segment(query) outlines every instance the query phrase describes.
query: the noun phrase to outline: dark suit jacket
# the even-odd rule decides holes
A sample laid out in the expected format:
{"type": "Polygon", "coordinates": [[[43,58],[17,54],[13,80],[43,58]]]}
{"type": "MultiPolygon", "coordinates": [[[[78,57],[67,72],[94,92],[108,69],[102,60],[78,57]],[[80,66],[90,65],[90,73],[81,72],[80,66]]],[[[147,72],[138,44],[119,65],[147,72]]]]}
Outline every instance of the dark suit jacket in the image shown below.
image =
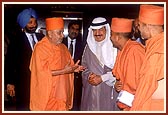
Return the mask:
{"type": "MultiPolygon", "coordinates": [[[[76,106],[78,106],[79,107],[81,102],[82,88],[82,80],[81,73],[75,73],[74,76],[75,77],[74,80],[74,98],[73,105],[76,106]]],[[[79,60],[81,61],[82,56],[84,47],[84,42],[83,42],[81,37],[77,37],[79,38],[76,38],[75,50],[74,57],[74,62],[78,62],[76,61],[79,60]]],[[[67,37],[63,39],[62,43],[66,45],[68,49],[68,39],[67,37]]],[[[74,109],[75,111],[74,107],[73,107],[72,111],[74,109]]]]}
{"type": "MultiPolygon", "coordinates": [[[[17,104],[23,108],[23,110],[29,108],[29,104],[30,94],[30,73],[29,66],[32,53],[32,50],[27,37],[25,33],[24,32],[20,32],[15,35],[17,36],[13,36],[12,40],[10,42],[5,59],[5,77],[5,87],[7,83],[8,84],[13,84],[15,85],[16,97],[16,104],[17,104]]],[[[36,32],[36,36],[38,40],[41,40],[44,36],[43,34],[37,33],[36,32]]]]}
{"type": "MultiPolygon", "coordinates": [[[[81,60],[83,52],[84,46],[82,39],[83,38],[77,37],[79,38],[76,38],[75,50],[74,57],[74,62],[77,62],[77,60],[81,60]]],[[[66,45],[68,49],[68,38],[66,37],[65,39],[64,37],[62,43],[66,45]]]]}

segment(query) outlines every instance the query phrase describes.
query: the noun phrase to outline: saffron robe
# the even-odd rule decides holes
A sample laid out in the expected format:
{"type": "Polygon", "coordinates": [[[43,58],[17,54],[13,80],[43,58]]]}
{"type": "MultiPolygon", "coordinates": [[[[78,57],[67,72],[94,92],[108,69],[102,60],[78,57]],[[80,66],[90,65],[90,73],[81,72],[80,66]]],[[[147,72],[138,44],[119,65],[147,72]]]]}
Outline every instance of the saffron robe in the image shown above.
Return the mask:
{"type": "MultiPolygon", "coordinates": [[[[136,90],[138,81],[139,73],[140,69],[144,59],[145,49],[141,44],[136,41],[134,41],[128,40],[125,45],[121,51],[118,51],[117,58],[114,67],[112,71],[113,74],[116,78],[117,79],[121,81],[123,85],[122,90],[126,91],[134,95],[135,95],[136,90]]],[[[118,106],[122,109],[129,109],[129,106],[127,106],[124,104],[118,102],[118,106]]]]}
{"type": "Polygon", "coordinates": [[[39,111],[48,110],[68,110],[72,108],[73,98],[73,78],[74,80],[73,74],[64,74],[62,75],[52,76],[51,70],[58,70],[63,69],[69,62],[72,66],[74,63],[72,59],[68,50],[65,45],[61,43],[62,44],[55,45],[50,43],[47,37],[44,37],[41,41],[36,44],[34,51],[32,55],[30,66],[31,73],[31,77],[30,98],[30,109],[33,110],[39,111]]]}
{"type": "MultiPolygon", "coordinates": [[[[113,91],[113,86],[110,86],[108,85],[104,82],[101,83],[96,86],[89,84],[88,79],[89,74],[92,72],[98,75],[102,75],[108,73],[106,72],[111,72],[111,69],[113,68],[109,68],[106,66],[105,65],[103,69],[100,63],[95,55],[90,49],[87,44],[86,46],[83,54],[82,61],[82,66],[86,67],[85,71],[82,72],[82,84],[83,84],[81,104],[81,110],[84,111],[115,111],[119,110],[119,109],[116,104],[116,99],[118,95],[118,94],[114,89],[113,91]]],[[[115,80],[114,81],[115,83],[115,80]]]]}
{"type": "Polygon", "coordinates": [[[136,111],[146,111],[163,110],[164,108],[164,103],[163,99],[159,100],[155,99],[151,99],[153,94],[156,90],[158,86],[158,81],[164,79],[164,33],[162,32],[154,37],[147,40],[146,43],[146,47],[145,58],[142,67],[140,71],[139,81],[137,89],[131,110],[136,111]],[[159,108],[160,107],[162,108],[159,108]]]}

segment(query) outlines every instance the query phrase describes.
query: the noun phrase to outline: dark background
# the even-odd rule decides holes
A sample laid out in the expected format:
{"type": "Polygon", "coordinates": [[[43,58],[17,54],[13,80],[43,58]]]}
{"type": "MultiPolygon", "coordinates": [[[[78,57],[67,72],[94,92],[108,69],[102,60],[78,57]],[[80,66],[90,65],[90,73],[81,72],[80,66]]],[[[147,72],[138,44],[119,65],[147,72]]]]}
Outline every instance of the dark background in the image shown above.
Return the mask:
{"type": "Polygon", "coordinates": [[[110,24],[111,22],[111,18],[114,17],[132,18],[136,18],[138,16],[139,8],[140,5],[138,4],[43,4],[37,3],[39,4],[4,4],[4,27],[5,33],[10,34],[16,27],[16,21],[18,13],[22,11],[23,9],[32,7],[37,13],[39,18],[45,20],[45,18],[49,17],[53,17],[53,16],[57,17],[58,16],[65,17],[70,18],[68,17],[77,18],[82,18],[83,20],[83,38],[86,39],[87,35],[87,30],[90,25],[90,24],[93,19],[94,18],[100,16],[105,17],[110,24]]]}
{"type": "MultiPolygon", "coordinates": [[[[44,4],[39,2],[38,4],[4,4],[4,27],[5,33],[9,33],[15,29],[16,21],[18,13],[22,11],[23,9],[32,7],[31,8],[35,9],[40,19],[44,19],[48,17],[54,17],[52,16],[59,17],[57,16],[65,17],[70,18],[68,17],[82,18],[83,24],[83,30],[82,28],[83,34],[83,39],[86,39],[87,35],[87,31],[93,18],[100,16],[105,17],[110,24],[111,22],[111,18],[114,17],[130,18],[133,19],[137,17],[138,15],[140,4],[134,4],[136,3],[130,4],[86,4],[55,4],[57,3],[51,4],[44,4]]],[[[157,4],[160,5],[164,5],[162,4],[157,4]]]]}

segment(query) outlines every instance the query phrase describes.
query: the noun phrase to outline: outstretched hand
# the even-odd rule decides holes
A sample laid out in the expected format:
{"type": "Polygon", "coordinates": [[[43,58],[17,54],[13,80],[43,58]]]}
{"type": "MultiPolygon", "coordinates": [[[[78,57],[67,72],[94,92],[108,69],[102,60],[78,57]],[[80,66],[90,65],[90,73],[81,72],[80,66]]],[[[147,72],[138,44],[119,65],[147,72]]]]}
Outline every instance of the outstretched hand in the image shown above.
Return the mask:
{"type": "Polygon", "coordinates": [[[70,60],[68,63],[65,67],[65,69],[64,67],[65,73],[70,73],[77,72],[84,71],[85,67],[80,65],[78,65],[80,61],[79,59],[75,64],[71,66],[70,64],[70,60]]]}
{"type": "Polygon", "coordinates": [[[78,60],[75,64],[74,66],[77,67],[74,71],[74,72],[78,72],[86,70],[85,69],[85,67],[80,65],[79,64],[80,60],[78,60]]]}
{"type": "Polygon", "coordinates": [[[85,69],[86,68],[80,65],[78,65],[80,61],[79,59],[74,65],[71,65],[71,63],[70,59],[63,69],[57,70],[52,70],[51,73],[52,71],[52,76],[63,75],[64,74],[68,74],[76,72],[84,71],[85,69]]]}

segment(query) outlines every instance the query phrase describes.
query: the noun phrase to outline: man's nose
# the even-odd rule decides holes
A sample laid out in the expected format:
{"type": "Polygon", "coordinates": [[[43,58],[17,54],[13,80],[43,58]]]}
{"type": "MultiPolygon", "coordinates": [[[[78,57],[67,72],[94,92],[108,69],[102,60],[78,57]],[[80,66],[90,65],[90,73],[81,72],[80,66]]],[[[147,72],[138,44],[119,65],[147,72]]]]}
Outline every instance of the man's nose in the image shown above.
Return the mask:
{"type": "Polygon", "coordinates": [[[100,31],[99,30],[95,30],[95,34],[98,35],[100,34],[100,31]]]}
{"type": "Polygon", "coordinates": [[[32,27],[36,27],[37,23],[35,22],[34,21],[31,25],[32,27]]]}

